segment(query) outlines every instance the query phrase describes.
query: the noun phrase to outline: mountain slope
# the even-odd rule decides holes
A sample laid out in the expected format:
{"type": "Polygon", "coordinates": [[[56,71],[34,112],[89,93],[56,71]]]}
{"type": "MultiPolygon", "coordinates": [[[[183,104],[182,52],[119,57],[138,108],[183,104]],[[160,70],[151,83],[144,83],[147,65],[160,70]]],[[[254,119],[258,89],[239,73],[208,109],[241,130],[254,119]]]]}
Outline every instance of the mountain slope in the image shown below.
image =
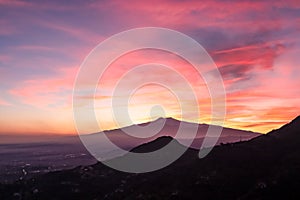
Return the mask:
{"type": "MultiPolygon", "coordinates": [[[[121,148],[128,150],[140,145],[154,140],[159,137],[166,136],[170,136],[175,138],[178,130],[180,126],[184,127],[184,136],[180,136],[179,141],[182,144],[188,146],[192,141],[191,147],[198,149],[200,148],[204,138],[206,136],[209,125],[205,124],[198,124],[187,122],[181,121],[171,118],[160,118],[150,123],[149,122],[142,124],[129,126],[121,129],[117,129],[88,135],[80,136],[85,140],[92,144],[99,145],[109,148],[106,144],[102,144],[100,139],[98,139],[99,136],[104,134],[115,144],[121,148]],[[155,124],[159,127],[163,127],[154,131],[152,127],[147,129],[147,126],[155,124]],[[131,133],[135,132],[137,137],[133,137],[123,132],[124,131],[131,133]],[[155,134],[148,137],[143,137],[149,133],[147,132],[152,132],[155,134]],[[195,129],[197,129],[195,134],[195,129]]],[[[216,144],[227,143],[231,143],[241,141],[249,140],[262,134],[254,132],[227,128],[224,127],[216,144]]]]}

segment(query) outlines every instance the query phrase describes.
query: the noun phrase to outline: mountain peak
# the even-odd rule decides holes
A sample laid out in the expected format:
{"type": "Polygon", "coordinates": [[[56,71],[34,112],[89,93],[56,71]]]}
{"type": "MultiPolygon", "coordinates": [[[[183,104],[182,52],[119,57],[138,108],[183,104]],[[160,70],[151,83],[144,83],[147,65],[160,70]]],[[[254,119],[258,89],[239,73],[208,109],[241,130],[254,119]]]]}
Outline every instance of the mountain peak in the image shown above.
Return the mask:
{"type": "MultiPolygon", "coordinates": [[[[165,118],[161,117],[151,122],[164,121],[165,121],[165,124],[171,126],[178,126],[182,123],[189,124],[206,125],[205,124],[197,123],[198,122],[193,122],[185,121],[181,119],[177,119],[172,117],[167,117],[165,118]]],[[[149,123],[151,123],[150,121],[149,123]]]]}
{"type": "Polygon", "coordinates": [[[168,117],[164,118],[165,117],[160,117],[155,120],[154,121],[166,120],[167,121],[175,121],[180,122],[180,121],[172,117],[168,117]]]}

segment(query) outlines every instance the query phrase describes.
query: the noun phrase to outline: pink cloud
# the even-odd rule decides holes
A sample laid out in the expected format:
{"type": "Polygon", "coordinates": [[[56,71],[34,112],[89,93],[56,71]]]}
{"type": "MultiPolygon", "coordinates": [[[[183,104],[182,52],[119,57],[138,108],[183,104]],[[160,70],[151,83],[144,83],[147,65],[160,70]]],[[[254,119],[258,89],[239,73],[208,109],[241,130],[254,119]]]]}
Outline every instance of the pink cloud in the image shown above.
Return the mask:
{"type": "Polygon", "coordinates": [[[11,24],[10,20],[2,19],[0,19],[0,27],[1,27],[0,31],[0,35],[4,35],[5,36],[13,34],[17,32],[17,28],[12,24],[11,24]]]}
{"type": "Polygon", "coordinates": [[[52,29],[60,31],[66,34],[81,40],[82,41],[96,45],[96,44],[105,39],[104,37],[97,33],[89,30],[86,28],[82,27],[72,26],[68,24],[65,24],[59,21],[50,21],[52,22],[42,20],[40,19],[32,19],[32,21],[40,25],[41,26],[52,29]]]}
{"type": "Polygon", "coordinates": [[[19,0],[0,0],[0,5],[5,6],[21,7],[25,7],[32,6],[33,4],[27,1],[19,0]]]}
{"type": "Polygon", "coordinates": [[[71,99],[73,84],[77,70],[77,68],[61,68],[57,71],[58,75],[54,77],[26,80],[23,84],[16,87],[10,90],[9,93],[15,97],[24,104],[31,105],[37,107],[42,107],[46,108],[52,105],[60,107],[70,106],[71,102],[71,99]]]}
{"type": "Polygon", "coordinates": [[[195,29],[203,27],[213,27],[224,28],[240,32],[256,30],[258,28],[275,28],[279,26],[277,19],[273,20],[270,20],[268,13],[274,12],[274,7],[281,8],[299,6],[297,3],[292,1],[286,2],[286,6],[282,3],[273,3],[271,7],[269,2],[257,1],[246,1],[234,2],[234,10],[232,3],[219,1],[199,1],[195,0],[191,1],[172,1],[166,0],[162,1],[151,2],[135,1],[131,3],[123,1],[115,1],[107,3],[99,2],[94,2],[90,3],[90,8],[99,10],[106,9],[110,9],[115,15],[119,16],[129,24],[133,24],[143,26],[161,26],[178,29],[179,28],[185,30],[190,28],[195,29]],[[253,23],[254,16],[257,20],[253,23]],[[247,15],[251,12],[251,16],[247,15]]]}
{"type": "Polygon", "coordinates": [[[12,104],[5,100],[0,98],[0,106],[11,106],[12,104]]]}
{"type": "Polygon", "coordinates": [[[0,62],[6,62],[11,60],[11,56],[7,55],[0,55],[0,62]]]}
{"type": "Polygon", "coordinates": [[[266,43],[244,46],[236,48],[216,51],[212,52],[212,56],[218,66],[227,65],[234,65],[232,64],[241,65],[253,65],[254,68],[256,64],[258,66],[259,66],[264,69],[268,69],[272,68],[275,59],[285,51],[285,47],[283,44],[274,42],[273,43],[269,42],[266,43]]]}

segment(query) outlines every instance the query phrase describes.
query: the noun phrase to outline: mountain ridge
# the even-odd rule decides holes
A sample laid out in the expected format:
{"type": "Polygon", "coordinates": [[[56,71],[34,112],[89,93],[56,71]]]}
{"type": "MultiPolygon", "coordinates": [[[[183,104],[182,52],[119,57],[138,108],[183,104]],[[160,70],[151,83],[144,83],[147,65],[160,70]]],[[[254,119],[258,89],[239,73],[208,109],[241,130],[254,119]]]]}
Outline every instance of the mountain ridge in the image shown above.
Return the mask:
{"type": "MultiPolygon", "coordinates": [[[[167,117],[165,118],[161,117],[160,117],[154,120],[141,123],[135,124],[130,125],[119,128],[116,128],[107,130],[103,130],[103,132],[107,133],[118,130],[123,129],[129,128],[135,126],[145,126],[151,123],[153,123],[157,122],[161,120],[166,120],[167,124],[171,124],[167,122],[169,122],[172,121],[176,123],[185,123],[198,125],[203,126],[219,126],[223,128],[234,130],[244,131],[245,132],[257,134],[263,134],[261,133],[249,130],[237,129],[235,128],[218,125],[204,123],[188,122],[190,121],[179,120],[172,117],[167,117]]],[[[91,133],[87,135],[97,134],[100,132],[95,132],[97,133],[91,133]]]]}
{"type": "MultiPolygon", "coordinates": [[[[182,122],[176,119],[172,118],[158,118],[156,120],[138,125],[133,125],[126,127],[122,129],[118,129],[96,133],[93,134],[80,136],[81,138],[90,142],[98,141],[97,138],[99,134],[103,134],[112,142],[116,145],[125,150],[129,150],[137,146],[151,141],[162,136],[169,136],[180,139],[181,144],[192,147],[193,148],[199,149],[201,146],[205,137],[210,137],[206,134],[210,125],[204,124],[198,124],[190,122],[182,122]],[[148,137],[143,137],[143,132],[147,132],[148,129],[152,130],[153,124],[156,128],[161,127],[156,130],[155,134],[148,137]],[[185,132],[178,137],[177,132],[180,126],[185,127],[185,132]],[[126,134],[129,132],[130,134],[133,130],[137,137],[126,134]],[[138,137],[140,133],[142,137],[138,137]],[[145,127],[149,125],[152,127],[145,127]],[[123,143],[126,141],[126,144],[123,143]]],[[[262,134],[253,132],[236,129],[228,128],[224,127],[221,132],[217,141],[217,144],[226,143],[231,143],[240,141],[249,140],[258,136],[262,134]]]]}

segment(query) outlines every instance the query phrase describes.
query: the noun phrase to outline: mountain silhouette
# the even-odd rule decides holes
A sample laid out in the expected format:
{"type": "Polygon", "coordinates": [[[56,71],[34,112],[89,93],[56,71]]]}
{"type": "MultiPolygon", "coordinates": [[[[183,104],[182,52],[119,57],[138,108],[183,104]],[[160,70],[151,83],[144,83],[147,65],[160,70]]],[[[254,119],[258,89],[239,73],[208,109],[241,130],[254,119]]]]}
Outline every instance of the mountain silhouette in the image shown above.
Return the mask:
{"type": "MultiPolygon", "coordinates": [[[[112,169],[100,163],[85,167],[79,167],[69,170],[49,173],[30,180],[20,181],[10,185],[1,185],[0,190],[0,199],[12,199],[18,196],[24,199],[136,199],[300,199],[300,193],[299,189],[300,183],[300,128],[300,117],[276,130],[250,140],[216,146],[209,155],[202,159],[198,159],[198,150],[188,149],[183,156],[167,167],[157,171],[149,173],[137,174],[120,172],[112,169]]],[[[172,137],[160,137],[151,142],[136,147],[131,151],[138,152],[147,152],[163,146],[171,141],[172,137]]]]}
{"type": "MultiPolygon", "coordinates": [[[[110,151],[109,146],[104,146],[107,145],[98,142],[102,140],[101,137],[103,135],[120,148],[125,150],[129,150],[145,143],[147,143],[156,139],[163,136],[170,136],[174,138],[177,138],[180,143],[188,147],[191,147],[199,150],[201,146],[205,137],[217,137],[213,136],[206,135],[209,127],[217,127],[213,125],[203,124],[199,124],[177,120],[173,118],[159,118],[151,122],[141,124],[137,124],[126,127],[119,129],[111,130],[93,134],[81,136],[81,139],[85,141],[93,146],[100,146],[106,147],[107,151],[102,153],[99,157],[103,157],[107,156],[108,158],[115,157],[107,152],[110,151]],[[183,135],[179,136],[177,134],[180,127],[183,127],[184,133],[183,135]],[[134,133],[137,135],[133,136],[129,135],[128,133],[134,133]],[[146,135],[147,137],[143,137],[146,135]]],[[[222,131],[216,142],[217,144],[226,143],[231,143],[241,141],[249,140],[258,136],[261,135],[260,133],[223,127],[222,131]]]]}
{"type": "Polygon", "coordinates": [[[298,116],[289,123],[282,126],[280,129],[274,130],[268,133],[270,135],[274,135],[274,137],[284,138],[291,137],[295,138],[296,137],[300,137],[299,133],[300,127],[300,116],[298,116]]]}

